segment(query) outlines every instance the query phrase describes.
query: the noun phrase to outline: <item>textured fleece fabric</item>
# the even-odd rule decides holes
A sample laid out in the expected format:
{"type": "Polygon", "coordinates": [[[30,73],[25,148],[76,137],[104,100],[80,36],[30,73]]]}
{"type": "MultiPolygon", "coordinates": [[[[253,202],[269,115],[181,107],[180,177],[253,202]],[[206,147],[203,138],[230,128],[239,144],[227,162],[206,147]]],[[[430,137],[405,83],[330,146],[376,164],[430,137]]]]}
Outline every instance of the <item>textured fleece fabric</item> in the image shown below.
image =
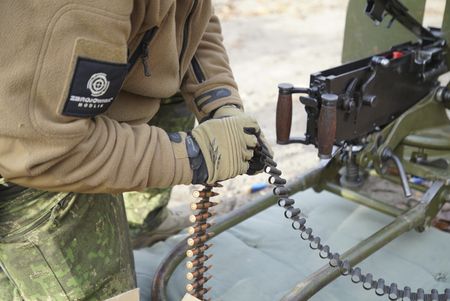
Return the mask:
{"type": "Polygon", "coordinates": [[[65,191],[98,193],[140,190],[146,187],[165,187],[176,184],[190,183],[192,176],[184,145],[171,142],[164,130],[146,124],[158,110],[160,98],[172,97],[179,89],[198,119],[203,119],[223,104],[241,104],[222,41],[220,25],[209,0],[145,0],[127,1],[123,0],[73,1],[19,1],[7,0],[0,3],[0,25],[2,29],[2,46],[0,50],[0,106],[2,110],[0,121],[0,174],[9,181],[25,186],[52,191],[65,191]],[[107,111],[88,118],[63,115],[63,111],[77,73],[75,67],[81,58],[112,64],[126,64],[141,42],[146,32],[153,28],[157,29],[147,48],[150,77],[145,76],[140,57],[127,74],[120,92],[107,111]]]}

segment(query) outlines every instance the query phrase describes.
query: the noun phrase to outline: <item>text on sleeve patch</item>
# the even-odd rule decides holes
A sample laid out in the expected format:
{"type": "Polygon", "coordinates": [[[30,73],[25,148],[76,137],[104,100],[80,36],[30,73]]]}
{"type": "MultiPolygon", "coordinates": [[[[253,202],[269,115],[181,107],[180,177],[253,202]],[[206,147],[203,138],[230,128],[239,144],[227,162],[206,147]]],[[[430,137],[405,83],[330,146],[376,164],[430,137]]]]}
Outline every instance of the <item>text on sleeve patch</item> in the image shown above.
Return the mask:
{"type": "Polygon", "coordinates": [[[118,94],[121,88],[127,72],[127,64],[122,64],[106,62],[83,58],[78,58],[72,79],[68,96],[65,102],[62,114],[67,116],[86,117],[93,117],[105,112],[118,94]]]}

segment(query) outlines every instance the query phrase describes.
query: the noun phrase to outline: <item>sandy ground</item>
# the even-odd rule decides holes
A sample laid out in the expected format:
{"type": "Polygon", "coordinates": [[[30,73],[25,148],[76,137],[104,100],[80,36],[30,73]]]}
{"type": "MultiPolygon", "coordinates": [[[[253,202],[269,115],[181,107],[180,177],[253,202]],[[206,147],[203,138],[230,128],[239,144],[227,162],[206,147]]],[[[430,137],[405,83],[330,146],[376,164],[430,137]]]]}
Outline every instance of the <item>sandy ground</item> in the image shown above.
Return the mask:
{"type": "MultiPolygon", "coordinates": [[[[275,145],[275,117],[277,90],[278,83],[290,82],[298,86],[305,87],[309,85],[309,74],[340,64],[347,0],[276,0],[215,0],[216,10],[221,18],[225,40],[231,63],[247,112],[257,118],[275,153],[275,158],[288,180],[320,164],[315,147],[296,144],[285,146],[275,145]]],[[[219,213],[224,213],[247,202],[259,194],[268,192],[267,188],[259,193],[249,194],[250,189],[253,184],[265,182],[267,178],[264,174],[252,177],[243,176],[224,182],[225,187],[219,190],[222,203],[218,208],[219,213]]],[[[173,190],[170,206],[173,210],[180,211],[188,210],[187,202],[192,201],[191,192],[194,188],[186,186],[178,186],[173,190]]],[[[445,0],[432,0],[427,7],[425,25],[440,25],[445,0]]],[[[305,129],[305,113],[300,104],[295,103],[292,136],[302,136],[305,129]]]]}

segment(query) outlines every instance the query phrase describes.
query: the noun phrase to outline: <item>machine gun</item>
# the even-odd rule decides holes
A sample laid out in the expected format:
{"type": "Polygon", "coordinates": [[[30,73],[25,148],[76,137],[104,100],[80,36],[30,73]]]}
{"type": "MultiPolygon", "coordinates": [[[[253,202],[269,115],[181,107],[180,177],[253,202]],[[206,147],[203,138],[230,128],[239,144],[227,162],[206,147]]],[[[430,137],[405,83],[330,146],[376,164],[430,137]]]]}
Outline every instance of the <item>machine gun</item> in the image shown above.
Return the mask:
{"type": "MultiPolygon", "coordinates": [[[[277,140],[279,144],[300,143],[317,146],[320,158],[329,159],[326,164],[288,182],[284,179],[273,158],[266,158],[265,172],[270,175],[269,182],[274,185],[273,196],[265,196],[223,217],[213,227],[205,226],[205,210],[194,216],[194,220],[203,223],[193,227],[194,236],[187,243],[195,249],[187,249],[184,241],[175,247],[160,266],[152,284],[154,300],[165,300],[165,288],[170,275],[187,254],[200,254],[196,262],[203,264],[208,257],[202,253],[210,247],[204,245],[210,235],[205,230],[216,235],[271,206],[276,202],[284,209],[284,216],[292,222],[292,228],[300,233],[299,237],[329,263],[298,284],[281,301],[307,300],[325,286],[341,275],[349,275],[353,283],[361,283],[365,290],[374,290],[378,296],[388,295],[389,300],[423,300],[450,301],[450,287],[440,292],[434,288],[428,292],[421,288],[416,290],[388,282],[369,273],[365,273],[356,265],[401,235],[413,229],[424,231],[431,223],[445,202],[450,202],[450,122],[446,114],[446,108],[450,108],[450,90],[439,85],[438,77],[448,71],[449,54],[447,41],[439,29],[426,29],[408,13],[407,8],[397,0],[368,0],[365,12],[375,22],[380,22],[388,15],[399,22],[418,37],[418,41],[400,44],[385,52],[313,74],[308,88],[297,88],[290,84],[280,84],[277,108],[277,140]],[[290,195],[312,188],[317,192],[324,190],[393,217],[393,221],[342,254],[336,253],[313,231],[290,195]],[[381,201],[363,189],[370,178],[402,185],[408,204],[402,210],[385,200],[381,201]],[[292,94],[302,94],[300,101],[305,107],[307,115],[307,126],[304,138],[290,138],[292,118],[292,94]],[[387,162],[393,162],[397,168],[396,173],[386,172],[387,162]],[[411,182],[413,176],[422,180],[419,184],[411,182]],[[398,174],[400,179],[392,175],[398,174]]],[[[186,290],[202,300],[207,290],[203,286],[209,278],[203,275],[210,268],[202,266],[187,278],[193,281],[186,290]]],[[[209,187],[197,195],[205,198],[195,204],[194,208],[202,210],[210,205],[209,197],[213,196],[209,187]]],[[[195,266],[190,260],[187,264],[195,266]]]]}
{"type": "Polygon", "coordinates": [[[399,44],[387,51],[333,68],[312,74],[309,88],[299,88],[289,84],[279,84],[276,122],[277,142],[281,144],[298,143],[311,144],[318,148],[319,158],[330,159],[313,181],[312,187],[317,191],[327,190],[360,204],[392,216],[397,216],[393,222],[341,255],[331,252],[329,247],[321,244],[321,239],[312,233],[312,229],[304,226],[305,220],[289,217],[297,210],[286,196],[286,192],[280,184],[274,191],[280,198],[279,205],[285,208],[285,215],[293,220],[292,227],[301,232],[301,238],[310,242],[311,249],[319,250],[320,257],[329,259],[329,264],[302,281],[284,297],[283,301],[306,300],[340,275],[351,275],[352,282],[361,283],[366,290],[374,289],[379,297],[387,294],[390,300],[450,300],[450,287],[441,294],[435,288],[428,294],[421,287],[414,292],[408,285],[401,289],[395,283],[387,284],[383,278],[374,281],[371,273],[364,274],[356,264],[400,235],[412,229],[421,231],[430,226],[443,204],[450,201],[450,122],[445,110],[450,108],[450,94],[448,86],[441,86],[437,78],[448,71],[448,43],[439,29],[426,29],[408,13],[408,9],[397,0],[368,0],[365,12],[378,25],[389,14],[392,18],[389,27],[396,20],[417,37],[418,41],[399,44]],[[366,193],[362,187],[369,177],[383,179],[402,186],[405,197],[415,203],[406,211],[400,212],[385,200],[381,201],[366,193]],[[292,118],[292,94],[304,94],[299,98],[307,113],[307,124],[305,138],[290,138],[292,118]],[[394,172],[387,172],[388,162],[393,162],[397,168],[394,172]],[[420,179],[420,185],[412,184],[414,178],[420,179]],[[411,221],[409,225],[404,224],[405,220],[411,221]]]}
{"type": "MultiPolygon", "coordinates": [[[[407,8],[396,0],[369,0],[366,9],[366,14],[377,22],[381,22],[387,13],[392,15],[392,21],[397,20],[420,39],[416,42],[410,42],[395,46],[389,51],[312,74],[309,88],[297,88],[290,84],[280,84],[277,111],[277,143],[282,144],[295,143],[312,144],[318,147],[320,158],[331,158],[332,145],[360,144],[368,134],[378,131],[421,100],[438,86],[437,78],[448,70],[446,58],[448,50],[446,41],[440,37],[440,31],[436,29],[426,29],[407,12],[407,8]],[[307,126],[304,138],[290,138],[292,107],[292,94],[306,94],[299,98],[307,113],[307,126]]],[[[445,99],[447,106],[450,100],[445,99]]]]}

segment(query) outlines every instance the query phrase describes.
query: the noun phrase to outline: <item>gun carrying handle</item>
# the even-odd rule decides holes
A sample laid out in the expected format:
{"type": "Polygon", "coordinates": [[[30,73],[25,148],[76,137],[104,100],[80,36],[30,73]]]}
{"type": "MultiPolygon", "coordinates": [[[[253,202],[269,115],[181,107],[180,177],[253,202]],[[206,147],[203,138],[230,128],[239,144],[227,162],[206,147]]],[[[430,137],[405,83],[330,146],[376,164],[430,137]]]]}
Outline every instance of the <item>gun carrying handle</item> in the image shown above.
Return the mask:
{"type": "Polygon", "coordinates": [[[278,99],[276,113],[276,128],[277,144],[288,144],[290,141],[290,136],[292,121],[292,95],[293,85],[289,84],[281,84],[278,86],[279,90],[278,99]]]}
{"type": "Polygon", "coordinates": [[[336,137],[337,117],[337,110],[338,96],[335,94],[322,94],[321,97],[322,101],[319,115],[318,128],[318,143],[319,157],[322,159],[327,159],[331,158],[333,145],[334,145],[336,137]]]}

